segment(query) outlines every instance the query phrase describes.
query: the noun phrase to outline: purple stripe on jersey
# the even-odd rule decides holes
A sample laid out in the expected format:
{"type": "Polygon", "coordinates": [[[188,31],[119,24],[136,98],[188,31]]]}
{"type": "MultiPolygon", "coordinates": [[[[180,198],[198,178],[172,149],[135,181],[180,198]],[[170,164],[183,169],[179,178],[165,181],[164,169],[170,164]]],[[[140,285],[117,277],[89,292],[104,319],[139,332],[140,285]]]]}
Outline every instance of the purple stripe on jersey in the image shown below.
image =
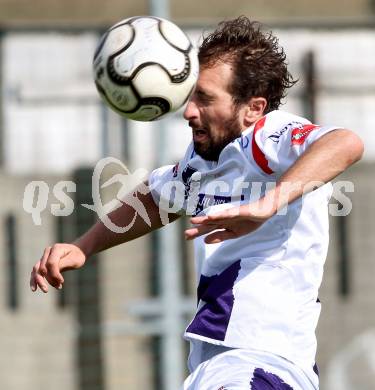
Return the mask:
{"type": "Polygon", "coordinates": [[[281,378],[274,374],[267,372],[260,368],[256,368],[253,373],[253,377],[250,383],[250,389],[253,390],[294,390],[291,386],[285,383],[281,378]]]}
{"type": "Polygon", "coordinates": [[[319,375],[319,369],[317,364],[315,363],[313,367],[313,371],[315,372],[318,377],[319,375]]]}
{"type": "Polygon", "coordinates": [[[233,287],[234,283],[238,276],[240,268],[240,259],[219,274],[208,277],[201,274],[201,276],[197,291],[198,295],[198,302],[201,301],[205,302],[204,306],[198,311],[195,317],[187,329],[187,332],[196,334],[210,338],[223,341],[225,337],[234,302],[233,287]]]}

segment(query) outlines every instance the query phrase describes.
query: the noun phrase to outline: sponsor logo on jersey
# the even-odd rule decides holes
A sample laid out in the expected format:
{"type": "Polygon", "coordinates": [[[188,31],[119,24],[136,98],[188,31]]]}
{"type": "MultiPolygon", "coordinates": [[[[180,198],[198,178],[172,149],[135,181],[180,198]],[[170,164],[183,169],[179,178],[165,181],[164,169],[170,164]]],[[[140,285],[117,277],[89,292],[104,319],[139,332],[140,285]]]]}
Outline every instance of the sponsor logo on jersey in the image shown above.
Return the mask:
{"type": "Polygon", "coordinates": [[[302,145],[305,141],[309,134],[314,130],[319,128],[319,126],[311,124],[312,125],[305,125],[301,127],[294,128],[292,131],[291,140],[292,145],[302,145]]]}
{"type": "Polygon", "coordinates": [[[299,122],[293,121],[292,121],[282,128],[283,129],[278,130],[269,136],[268,139],[269,139],[275,143],[279,143],[280,139],[281,136],[286,132],[296,129],[301,129],[303,128],[303,124],[299,122]]]}
{"type": "Polygon", "coordinates": [[[236,202],[243,201],[244,199],[244,195],[236,196],[209,195],[204,193],[199,193],[198,196],[198,202],[195,211],[195,215],[199,214],[200,212],[209,207],[218,205],[223,204],[236,202]]]}

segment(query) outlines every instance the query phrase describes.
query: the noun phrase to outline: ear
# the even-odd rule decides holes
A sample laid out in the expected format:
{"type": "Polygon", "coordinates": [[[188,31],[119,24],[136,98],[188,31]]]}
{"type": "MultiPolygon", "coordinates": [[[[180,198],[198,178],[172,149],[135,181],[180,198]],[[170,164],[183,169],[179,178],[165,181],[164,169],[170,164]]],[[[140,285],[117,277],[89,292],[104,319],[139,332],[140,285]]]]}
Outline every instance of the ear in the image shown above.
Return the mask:
{"type": "Polygon", "coordinates": [[[246,107],[244,115],[244,124],[247,128],[253,124],[263,116],[267,105],[267,101],[265,98],[261,97],[252,97],[249,101],[246,107]]]}

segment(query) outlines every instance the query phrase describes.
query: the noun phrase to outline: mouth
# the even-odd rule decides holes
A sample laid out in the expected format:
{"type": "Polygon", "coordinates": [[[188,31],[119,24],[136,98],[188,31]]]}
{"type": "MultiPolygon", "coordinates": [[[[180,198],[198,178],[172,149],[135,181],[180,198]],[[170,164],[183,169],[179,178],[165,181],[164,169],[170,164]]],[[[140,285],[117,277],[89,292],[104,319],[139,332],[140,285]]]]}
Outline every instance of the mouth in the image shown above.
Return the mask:
{"type": "Polygon", "coordinates": [[[202,142],[208,139],[209,135],[207,130],[205,129],[193,129],[193,141],[196,142],[202,142]]]}

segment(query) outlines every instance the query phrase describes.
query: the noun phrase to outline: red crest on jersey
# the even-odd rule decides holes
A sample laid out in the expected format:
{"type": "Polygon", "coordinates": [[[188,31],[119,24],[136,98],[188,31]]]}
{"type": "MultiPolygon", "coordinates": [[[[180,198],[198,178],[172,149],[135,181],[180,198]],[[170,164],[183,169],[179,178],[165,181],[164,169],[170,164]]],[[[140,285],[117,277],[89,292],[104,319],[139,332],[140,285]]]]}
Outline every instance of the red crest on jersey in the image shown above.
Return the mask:
{"type": "Polygon", "coordinates": [[[300,127],[292,129],[291,140],[292,145],[299,145],[303,144],[310,133],[314,130],[318,128],[319,128],[319,126],[311,124],[312,125],[304,125],[301,129],[300,127]]]}
{"type": "Polygon", "coordinates": [[[256,123],[254,128],[252,142],[252,151],[253,157],[258,166],[266,173],[268,174],[272,174],[273,170],[268,166],[268,162],[265,155],[256,142],[255,137],[256,133],[263,128],[266,120],[266,117],[264,116],[256,123]]]}

